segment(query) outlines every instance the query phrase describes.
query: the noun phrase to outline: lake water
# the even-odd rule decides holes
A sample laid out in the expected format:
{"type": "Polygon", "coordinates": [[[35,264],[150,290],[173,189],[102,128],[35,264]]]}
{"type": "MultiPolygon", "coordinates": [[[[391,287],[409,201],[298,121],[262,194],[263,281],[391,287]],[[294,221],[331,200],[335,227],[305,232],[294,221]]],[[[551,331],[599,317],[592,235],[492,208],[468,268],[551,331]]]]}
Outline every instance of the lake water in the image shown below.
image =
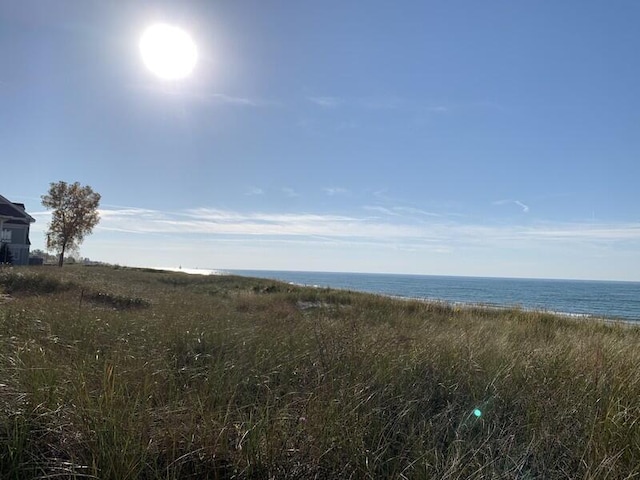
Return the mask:
{"type": "Polygon", "coordinates": [[[479,304],[493,306],[519,306],[525,309],[541,310],[574,315],[613,318],[635,321],[640,321],[640,282],[583,281],[569,280],[519,279],[411,275],[274,271],[235,270],[228,273],[249,276],[275,279],[297,284],[344,289],[403,297],[445,301],[458,304],[479,304]]]}

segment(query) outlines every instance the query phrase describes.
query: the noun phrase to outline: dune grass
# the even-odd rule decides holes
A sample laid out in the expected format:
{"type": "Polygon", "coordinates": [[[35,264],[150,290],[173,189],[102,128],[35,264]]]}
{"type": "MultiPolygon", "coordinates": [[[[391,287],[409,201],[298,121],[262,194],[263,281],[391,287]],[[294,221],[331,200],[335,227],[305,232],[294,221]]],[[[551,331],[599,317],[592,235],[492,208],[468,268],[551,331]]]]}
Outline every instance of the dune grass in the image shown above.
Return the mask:
{"type": "Polygon", "coordinates": [[[0,343],[0,479],[55,478],[146,479],[229,478],[409,478],[628,479],[640,477],[640,328],[521,311],[463,308],[340,291],[297,287],[265,280],[225,276],[200,276],[130,269],[79,267],[4,269],[0,275],[0,343]]]}

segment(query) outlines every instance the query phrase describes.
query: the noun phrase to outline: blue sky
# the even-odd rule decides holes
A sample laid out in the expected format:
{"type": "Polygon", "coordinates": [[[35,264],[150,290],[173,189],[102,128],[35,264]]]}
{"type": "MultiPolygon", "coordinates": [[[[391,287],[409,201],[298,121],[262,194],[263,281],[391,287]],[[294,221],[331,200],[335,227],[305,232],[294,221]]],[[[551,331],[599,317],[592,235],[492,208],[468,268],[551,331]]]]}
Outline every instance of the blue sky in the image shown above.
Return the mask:
{"type": "Polygon", "coordinates": [[[412,1],[396,2],[192,1],[172,2],[24,1],[5,4],[0,11],[0,140],[2,151],[1,195],[23,203],[37,220],[32,233],[33,248],[42,248],[48,216],[38,201],[53,180],[87,183],[102,195],[102,221],[81,247],[82,256],[127,265],[413,273],[459,275],[640,280],[640,166],[640,67],[638,63],[640,4],[634,0],[610,2],[412,1]],[[144,28],[161,20],[189,31],[199,49],[199,62],[190,78],[172,83],[155,78],[143,65],[137,45],[144,28]]]}

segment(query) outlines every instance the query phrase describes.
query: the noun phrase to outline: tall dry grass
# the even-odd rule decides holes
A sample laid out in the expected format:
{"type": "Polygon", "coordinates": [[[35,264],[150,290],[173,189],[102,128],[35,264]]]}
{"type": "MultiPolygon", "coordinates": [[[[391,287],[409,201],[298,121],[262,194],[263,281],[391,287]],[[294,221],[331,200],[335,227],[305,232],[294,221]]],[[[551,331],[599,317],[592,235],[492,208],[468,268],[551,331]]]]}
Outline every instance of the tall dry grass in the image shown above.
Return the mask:
{"type": "Polygon", "coordinates": [[[149,479],[200,478],[411,478],[627,479],[640,477],[640,328],[569,319],[518,310],[468,309],[347,292],[300,288],[268,281],[227,276],[205,277],[104,267],[6,270],[0,272],[0,286],[8,294],[0,302],[0,479],[49,478],[149,479]]]}

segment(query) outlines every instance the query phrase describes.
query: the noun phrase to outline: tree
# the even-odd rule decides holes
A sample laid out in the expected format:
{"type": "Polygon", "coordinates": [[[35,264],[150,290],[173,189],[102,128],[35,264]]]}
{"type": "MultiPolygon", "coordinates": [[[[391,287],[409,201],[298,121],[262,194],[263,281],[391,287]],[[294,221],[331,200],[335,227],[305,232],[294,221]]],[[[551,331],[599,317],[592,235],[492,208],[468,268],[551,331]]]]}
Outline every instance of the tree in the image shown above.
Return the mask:
{"type": "Polygon", "coordinates": [[[48,193],[42,196],[42,205],[49,209],[53,209],[52,216],[46,236],[47,240],[46,245],[48,250],[53,250],[59,252],[58,267],[63,266],[65,250],[77,248],[82,242],[86,235],[90,234],[99,221],[99,214],[98,209],[101,196],[89,186],[82,186],[77,182],[71,184],[61,181],[56,183],[51,183],[48,193]]]}
{"type": "Polygon", "coordinates": [[[11,251],[6,243],[1,243],[0,246],[0,265],[3,264],[13,264],[13,257],[11,251]]]}

